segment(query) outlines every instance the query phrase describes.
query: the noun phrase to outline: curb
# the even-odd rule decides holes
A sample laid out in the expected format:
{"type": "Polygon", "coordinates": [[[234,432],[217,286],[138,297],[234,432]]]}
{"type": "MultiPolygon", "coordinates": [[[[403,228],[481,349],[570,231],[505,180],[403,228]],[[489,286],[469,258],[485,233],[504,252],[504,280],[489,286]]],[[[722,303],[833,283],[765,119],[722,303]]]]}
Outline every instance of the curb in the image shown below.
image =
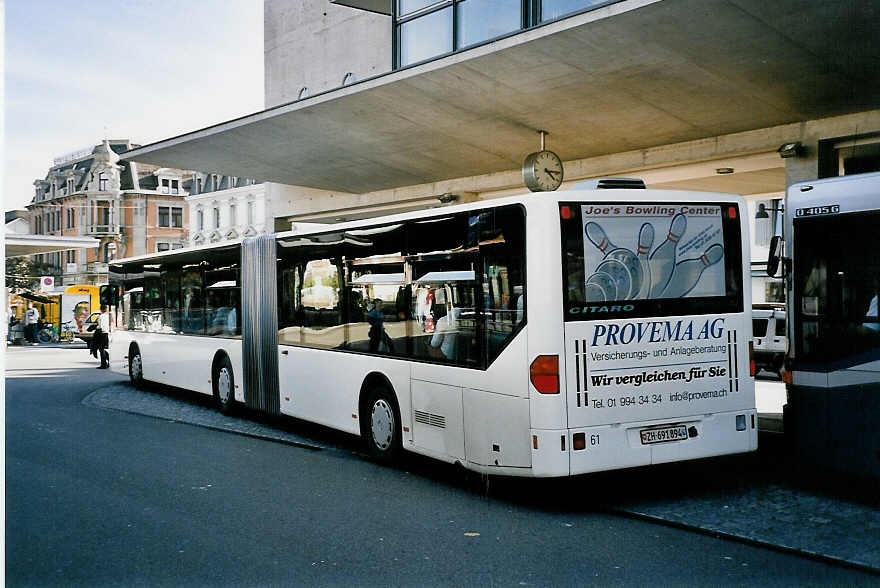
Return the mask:
{"type": "Polygon", "coordinates": [[[783,553],[797,555],[811,560],[850,568],[880,576],[880,569],[869,565],[808,550],[792,547],[713,529],[688,524],[682,522],[669,520],[664,518],[635,511],[612,507],[604,509],[608,513],[627,517],[632,519],[661,524],[668,527],[694,532],[704,535],[728,540],[752,546],[766,548],[783,553]]]}
{"type": "Polygon", "coordinates": [[[80,402],[89,407],[137,415],[160,420],[172,423],[199,427],[205,429],[257,439],[300,448],[312,451],[324,451],[326,447],[311,444],[262,433],[241,430],[233,427],[226,427],[219,425],[145,413],[140,411],[104,405],[90,400],[94,395],[109,387],[105,385],[95,389],[88,393],[80,402]]]}

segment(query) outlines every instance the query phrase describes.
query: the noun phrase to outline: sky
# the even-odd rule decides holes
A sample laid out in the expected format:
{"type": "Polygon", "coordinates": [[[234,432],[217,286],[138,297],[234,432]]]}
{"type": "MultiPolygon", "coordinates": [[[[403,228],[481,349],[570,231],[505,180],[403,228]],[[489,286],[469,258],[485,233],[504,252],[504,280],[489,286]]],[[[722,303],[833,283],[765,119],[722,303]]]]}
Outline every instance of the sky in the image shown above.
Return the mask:
{"type": "Polygon", "coordinates": [[[21,208],[33,198],[33,180],[44,178],[55,157],[98,144],[103,139],[130,139],[133,143],[146,144],[264,109],[263,54],[263,0],[4,0],[0,0],[0,10],[5,2],[4,89],[3,209],[21,208]]]}

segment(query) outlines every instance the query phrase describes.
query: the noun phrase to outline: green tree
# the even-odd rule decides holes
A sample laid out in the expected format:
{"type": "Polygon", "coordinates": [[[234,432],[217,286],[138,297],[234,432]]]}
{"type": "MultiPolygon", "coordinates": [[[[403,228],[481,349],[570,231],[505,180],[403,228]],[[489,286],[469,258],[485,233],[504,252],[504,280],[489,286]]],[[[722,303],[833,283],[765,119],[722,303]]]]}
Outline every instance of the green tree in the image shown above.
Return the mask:
{"type": "Polygon", "coordinates": [[[25,257],[8,257],[6,260],[6,282],[12,293],[17,293],[25,291],[35,291],[39,289],[39,276],[55,276],[57,282],[60,278],[57,268],[51,265],[43,263],[39,263],[25,257]]]}

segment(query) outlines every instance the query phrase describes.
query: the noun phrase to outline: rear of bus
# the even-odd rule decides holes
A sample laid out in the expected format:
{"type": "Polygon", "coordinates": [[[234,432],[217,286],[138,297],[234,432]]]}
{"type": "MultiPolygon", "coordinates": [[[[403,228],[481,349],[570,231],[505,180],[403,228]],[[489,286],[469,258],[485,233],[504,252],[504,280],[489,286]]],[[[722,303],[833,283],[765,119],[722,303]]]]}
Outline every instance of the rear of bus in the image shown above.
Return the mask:
{"type": "Polygon", "coordinates": [[[751,451],[758,448],[753,369],[750,365],[751,312],[748,237],[744,200],[733,195],[670,191],[628,190],[596,190],[587,192],[562,192],[529,211],[529,237],[532,241],[541,226],[547,241],[529,251],[529,343],[532,419],[533,475],[544,476],[585,473],[751,451]],[[546,263],[546,259],[560,259],[560,265],[546,263]]]}

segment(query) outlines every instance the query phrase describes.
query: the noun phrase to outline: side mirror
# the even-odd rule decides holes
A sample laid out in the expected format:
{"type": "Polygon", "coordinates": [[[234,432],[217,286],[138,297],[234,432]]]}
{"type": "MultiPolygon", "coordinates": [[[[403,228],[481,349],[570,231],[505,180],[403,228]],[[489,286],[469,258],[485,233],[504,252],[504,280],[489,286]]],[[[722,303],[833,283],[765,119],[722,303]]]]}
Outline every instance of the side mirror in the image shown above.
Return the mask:
{"type": "Polygon", "coordinates": [[[776,277],[783,254],[784,243],[781,236],[776,235],[771,238],[769,249],[769,254],[767,264],[767,275],[771,277],[776,277]]]}

